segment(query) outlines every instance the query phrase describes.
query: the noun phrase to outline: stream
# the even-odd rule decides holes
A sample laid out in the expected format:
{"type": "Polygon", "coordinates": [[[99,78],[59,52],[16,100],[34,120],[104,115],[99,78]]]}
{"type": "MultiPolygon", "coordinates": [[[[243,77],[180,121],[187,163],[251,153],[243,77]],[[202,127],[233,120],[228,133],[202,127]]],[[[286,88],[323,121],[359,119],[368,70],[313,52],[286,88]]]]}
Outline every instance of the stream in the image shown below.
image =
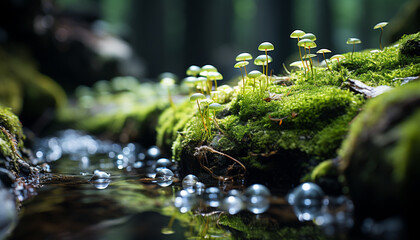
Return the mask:
{"type": "Polygon", "coordinates": [[[36,193],[23,200],[17,223],[8,239],[211,239],[347,239],[346,234],[352,226],[352,202],[344,197],[327,197],[318,186],[308,183],[297,186],[294,190],[288,189],[268,189],[261,184],[254,185],[221,183],[216,186],[205,186],[193,175],[182,180],[177,178],[177,164],[162,156],[157,147],[144,148],[134,143],[122,145],[96,139],[92,136],[73,130],[65,130],[52,137],[38,140],[34,150],[36,157],[33,163],[41,166],[44,173],[43,186],[36,193]],[[158,178],[156,171],[163,176],[158,178]]]}

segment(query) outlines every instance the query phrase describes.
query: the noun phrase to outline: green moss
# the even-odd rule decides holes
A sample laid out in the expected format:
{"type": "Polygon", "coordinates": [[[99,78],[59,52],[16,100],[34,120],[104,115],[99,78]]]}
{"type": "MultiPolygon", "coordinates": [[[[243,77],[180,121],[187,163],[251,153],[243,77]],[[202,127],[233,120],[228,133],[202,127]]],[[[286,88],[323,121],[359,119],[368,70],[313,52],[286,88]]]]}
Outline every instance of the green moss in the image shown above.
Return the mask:
{"type": "MultiPolygon", "coordinates": [[[[7,107],[0,106],[0,126],[10,133],[11,136],[15,138],[16,142],[17,150],[23,149],[23,140],[25,139],[25,135],[23,133],[22,126],[20,122],[18,117],[13,113],[10,108],[5,108],[7,107]]],[[[0,131],[0,152],[2,157],[0,157],[0,165],[7,159],[15,160],[17,157],[14,153],[12,143],[7,135],[2,131],[0,131]]]]}
{"type": "Polygon", "coordinates": [[[247,216],[243,216],[221,215],[218,222],[221,226],[225,226],[230,228],[236,230],[237,236],[234,236],[238,239],[307,239],[305,238],[314,239],[330,239],[324,235],[319,227],[308,225],[299,227],[283,225],[281,226],[276,223],[268,221],[268,219],[262,219],[258,221],[253,217],[247,216]]]}
{"type": "Polygon", "coordinates": [[[3,86],[0,91],[0,103],[5,106],[11,107],[13,112],[17,114],[23,113],[26,116],[34,118],[39,117],[45,109],[50,108],[58,109],[65,106],[67,99],[67,97],[63,89],[58,84],[48,77],[42,74],[37,70],[36,65],[28,54],[28,53],[21,49],[15,47],[11,47],[6,51],[0,47],[0,61],[4,64],[1,64],[0,69],[1,76],[0,79],[0,84],[3,86]]]}
{"type": "MultiPolygon", "coordinates": [[[[417,39],[419,34],[404,38],[397,44],[387,47],[382,51],[376,53],[368,51],[356,52],[350,60],[350,53],[344,54],[347,58],[341,61],[341,66],[336,63],[330,64],[332,71],[318,67],[314,67],[314,74],[309,76],[300,70],[293,70],[290,75],[291,86],[272,85],[268,86],[267,91],[261,91],[258,85],[254,86],[250,82],[244,93],[239,86],[230,101],[224,104],[225,108],[222,114],[218,115],[220,129],[211,124],[211,130],[213,134],[209,136],[203,133],[202,126],[199,118],[194,117],[185,122],[187,118],[177,117],[184,120],[178,126],[176,131],[181,132],[176,139],[172,146],[174,159],[185,161],[185,166],[190,162],[198,161],[193,157],[196,147],[203,145],[209,145],[217,150],[234,157],[246,165],[252,174],[256,173],[253,169],[268,171],[267,176],[286,166],[290,167],[286,171],[293,171],[293,166],[296,167],[295,176],[309,171],[315,164],[324,160],[334,158],[348,132],[350,124],[363,107],[366,101],[362,95],[349,91],[344,83],[349,78],[360,80],[370,86],[388,85],[394,87],[398,87],[405,77],[420,76],[420,57],[404,54],[402,50],[413,38],[417,39]]],[[[209,166],[216,170],[226,168],[222,158],[208,155],[209,166]]],[[[166,126],[172,128],[176,125],[172,122],[166,126]]],[[[196,111],[194,115],[199,116],[196,111]]]]}

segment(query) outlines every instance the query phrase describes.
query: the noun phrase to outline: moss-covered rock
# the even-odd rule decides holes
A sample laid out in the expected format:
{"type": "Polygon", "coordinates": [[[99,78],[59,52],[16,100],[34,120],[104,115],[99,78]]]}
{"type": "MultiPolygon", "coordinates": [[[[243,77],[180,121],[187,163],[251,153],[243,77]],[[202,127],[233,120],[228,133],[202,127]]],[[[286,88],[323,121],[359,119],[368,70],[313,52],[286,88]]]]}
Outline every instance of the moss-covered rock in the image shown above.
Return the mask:
{"type": "Polygon", "coordinates": [[[23,48],[11,47],[6,49],[0,48],[0,71],[1,75],[0,80],[2,87],[0,91],[0,104],[11,108],[14,113],[19,115],[21,119],[32,123],[37,120],[47,109],[56,109],[66,106],[67,97],[63,89],[54,81],[37,70],[36,65],[30,55],[23,48]]]}
{"type": "Polygon", "coordinates": [[[418,187],[420,183],[419,177],[420,171],[420,82],[413,82],[394,89],[368,102],[353,124],[349,135],[340,151],[341,163],[352,198],[355,204],[356,216],[359,220],[369,217],[380,220],[392,216],[405,216],[408,221],[412,213],[420,211],[416,198],[419,192],[418,187]]]}
{"type": "MultiPolygon", "coordinates": [[[[247,79],[246,92],[242,91],[241,80],[232,97],[223,105],[225,109],[216,115],[217,123],[207,119],[210,131],[206,132],[197,108],[183,109],[187,112],[187,116],[167,118],[169,113],[161,121],[166,123],[165,130],[160,134],[170,133],[166,139],[174,139],[174,134],[178,133],[172,147],[174,159],[180,161],[181,175],[193,172],[202,179],[208,179],[221,177],[243,176],[244,168],[227,156],[229,156],[244,164],[249,181],[267,182],[272,185],[295,184],[321,161],[336,157],[337,151],[347,134],[351,122],[364,106],[366,99],[360,94],[353,92],[347,87],[346,80],[350,78],[359,80],[371,87],[383,85],[398,87],[406,77],[418,76],[420,72],[420,60],[418,56],[407,54],[402,50],[411,42],[419,38],[418,34],[403,37],[397,44],[385,48],[381,52],[370,51],[356,52],[351,59],[350,53],[344,54],[347,58],[339,63],[335,62],[330,64],[332,72],[320,67],[314,67],[314,73],[294,69],[286,79],[288,83],[284,85],[284,79],[271,78],[272,82],[280,82],[280,85],[273,84],[265,86],[265,76],[255,81],[247,79]],[[197,149],[204,145],[208,151],[199,153],[197,149]]],[[[207,106],[203,103],[202,115],[207,116],[207,106]]]]}
{"type": "Polygon", "coordinates": [[[138,79],[127,76],[120,76],[108,81],[104,80],[96,82],[91,88],[85,86],[81,86],[76,90],[74,103],[68,106],[60,112],[57,125],[62,128],[64,126],[81,130],[112,140],[125,143],[133,141],[139,142],[145,146],[150,146],[156,144],[156,134],[155,130],[159,115],[169,106],[167,94],[166,90],[158,84],[152,83],[140,83],[138,79]]]}

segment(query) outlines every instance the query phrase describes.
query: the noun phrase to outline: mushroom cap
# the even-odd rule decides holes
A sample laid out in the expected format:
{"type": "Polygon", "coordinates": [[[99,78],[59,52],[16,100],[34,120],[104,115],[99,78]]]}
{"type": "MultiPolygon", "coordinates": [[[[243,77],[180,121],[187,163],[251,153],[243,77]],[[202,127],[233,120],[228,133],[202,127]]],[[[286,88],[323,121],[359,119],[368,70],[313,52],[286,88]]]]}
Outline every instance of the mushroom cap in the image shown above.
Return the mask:
{"type": "Polygon", "coordinates": [[[193,86],[194,85],[197,83],[197,78],[193,76],[189,76],[183,79],[183,80],[185,84],[193,86]]]}
{"type": "Polygon", "coordinates": [[[205,95],[201,93],[195,93],[190,96],[190,101],[195,101],[201,99],[206,99],[205,95]]]}
{"type": "Polygon", "coordinates": [[[217,68],[212,65],[211,65],[207,64],[209,65],[204,65],[202,68],[201,66],[200,73],[205,71],[210,72],[217,72],[217,68]]]}
{"type": "Polygon", "coordinates": [[[161,85],[166,86],[173,86],[175,83],[175,79],[167,77],[163,78],[162,78],[160,82],[161,85]]]}
{"type": "Polygon", "coordinates": [[[196,78],[196,82],[206,82],[207,80],[207,78],[202,76],[200,76],[196,78]]]}
{"type": "Polygon", "coordinates": [[[234,66],[234,68],[238,68],[243,67],[249,64],[249,62],[247,61],[239,61],[241,62],[237,62],[234,66]]]}
{"type": "Polygon", "coordinates": [[[316,52],[317,53],[331,53],[331,50],[327,49],[321,49],[316,52]]]}
{"type": "Polygon", "coordinates": [[[222,80],[223,78],[222,74],[221,74],[218,72],[208,72],[207,77],[210,80],[222,80]]]}
{"type": "Polygon", "coordinates": [[[301,30],[295,30],[290,34],[290,38],[299,38],[303,36],[304,34],[305,36],[305,32],[301,30]]]}
{"type": "Polygon", "coordinates": [[[299,41],[297,45],[300,47],[311,48],[313,48],[317,47],[316,43],[309,39],[303,39],[299,41]]]}
{"type": "Polygon", "coordinates": [[[314,41],[317,39],[315,35],[312,33],[308,33],[304,34],[301,38],[302,39],[308,39],[314,41]]]}
{"type": "Polygon", "coordinates": [[[387,25],[388,25],[388,22],[381,22],[377,24],[372,28],[375,29],[381,28],[381,29],[387,25]]]}
{"type": "Polygon", "coordinates": [[[248,73],[248,77],[252,78],[256,78],[262,75],[262,74],[261,72],[257,70],[254,70],[248,73]]]}
{"type": "Polygon", "coordinates": [[[191,65],[186,71],[186,74],[189,76],[197,76],[199,73],[201,69],[200,67],[195,65],[191,65]]]}
{"type": "Polygon", "coordinates": [[[164,72],[158,75],[158,79],[161,80],[164,78],[171,78],[175,80],[177,79],[177,76],[174,74],[170,72],[164,72]]]}
{"type": "Polygon", "coordinates": [[[306,55],[302,56],[303,59],[307,59],[318,56],[315,54],[305,54],[306,55]]]}
{"type": "Polygon", "coordinates": [[[209,104],[208,108],[212,110],[218,111],[224,109],[224,108],[221,104],[217,103],[216,103],[212,102],[214,103],[209,104]]]}
{"type": "Polygon", "coordinates": [[[329,59],[344,59],[345,57],[343,55],[337,54],[335,55],[334,55],[329,59]]]}
{"type": "Polygon", "coordinates": [[[258,48],[259,51],[270,51],[274,50],[274,47],[272,43],[268,42],[264,42],[260,44],[258,48]]]}
{"type": "MultiPolygon", "coordinates": [[[[302,62],[303,61],[294,61],[296,62],[292,62],[289,66],[301,68],[305,67],[304,66],[302,62]]],[[[306,60],[305,62],[307,62],[306,60]]]]}
{"type": "Polygon", "coordinates": [[[250,60],[252,59],[252,55],[248,53],[239,53],[241,54],[237,55],[235,60],[237,61],[241,61],[250,60]]]}
{"type": "Polygon", "coordinates": [[[254,64],[259,66],[264,65],[268,65],[266,64],[267,60],[267,56],[268,58],[268,63],[271,63],[273,59],[272,58],[271,56],[267,55],[268,56],[264,55],[260,55],[254,59],[254,64]]]}
{"type": "Polygon", "coordinates": [[[361,40],[357,38],[348,38],[348,41],[347,39],[346,44],[360,44],[361,42],[361,40]]]}

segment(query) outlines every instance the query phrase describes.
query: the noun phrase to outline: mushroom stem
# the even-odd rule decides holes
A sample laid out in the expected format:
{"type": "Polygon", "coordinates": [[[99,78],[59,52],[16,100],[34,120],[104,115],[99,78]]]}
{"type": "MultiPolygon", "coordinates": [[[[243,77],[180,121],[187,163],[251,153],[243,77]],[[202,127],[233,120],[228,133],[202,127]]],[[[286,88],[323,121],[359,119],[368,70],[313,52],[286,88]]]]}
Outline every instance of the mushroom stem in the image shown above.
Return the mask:
{"type": "Polygon", "coordinates": [[[168,86],[168,96],[169,102],[172,108],[175,109],[175,105],[171,96],[170,89],[168,86]]]}
{"type": "Polygon", "coordinates": [[[329,67],[328,62],[325,57],[325,53],[324,52],[322,53],[326,64],[328,70],[331,71],[331,69],[329,67]]]}
{"type": "MultiPolygon", "coordinates": [[[[311,66],[312,78],[314,76],[313,69],[313,64],[311,56],[309,59],[310,61],[310,66],[311,64],[310,68],[311,66]]],[[[309,45],[308,53],[310,54],[310,47],[309,45]]]]}
{"type": "Polygon", "coordinates": [[[196,100],[198,108],[201,118],[202,122],[206,132],[208,132],[208,130],[204,120],[204,118],[201,111],[200,105],[198,99],[196,100]]]}
{"type": "MultiPolygon", "coordinates": [[[[242,78],[242,79],[243,86],[242,91],[244,95],[245,87],[245,81],[243,73],[241,68],[239,68],[241,72],[242,78]]],[[[244,67],[245,69],[245,66],[244,67]]]]}
{"type": "Polygon", "coordinates": [[[266,62],[267,66],[266,67],[266,89],[267,87],[269,82],[268,77],[268,57],[267,50],[265,50],[266,58],[266,62]]]}
{"type": "MultiPolygon", "coordinates": [[[[306,69],[306,66],[304,62],[302,57],[301,52],[300,46],[298,46],[299,51],[299,55],[302,62],[302,64],[306,69]]],[[[300,41],[299,37],[297,37],[298,43],[300,41]]]]}
{"type": "Polygon", "coordinates": [[[246,77],[248,77],[247,73],[246,66],[244,66],[244,69],[246,77]]]}
{"type": "Polygon", "coordinates": [[[379,41],[380,49],[383,50],[381,42],[383,32],[383,28],[381,26],[381,31],[379,41]]]}

